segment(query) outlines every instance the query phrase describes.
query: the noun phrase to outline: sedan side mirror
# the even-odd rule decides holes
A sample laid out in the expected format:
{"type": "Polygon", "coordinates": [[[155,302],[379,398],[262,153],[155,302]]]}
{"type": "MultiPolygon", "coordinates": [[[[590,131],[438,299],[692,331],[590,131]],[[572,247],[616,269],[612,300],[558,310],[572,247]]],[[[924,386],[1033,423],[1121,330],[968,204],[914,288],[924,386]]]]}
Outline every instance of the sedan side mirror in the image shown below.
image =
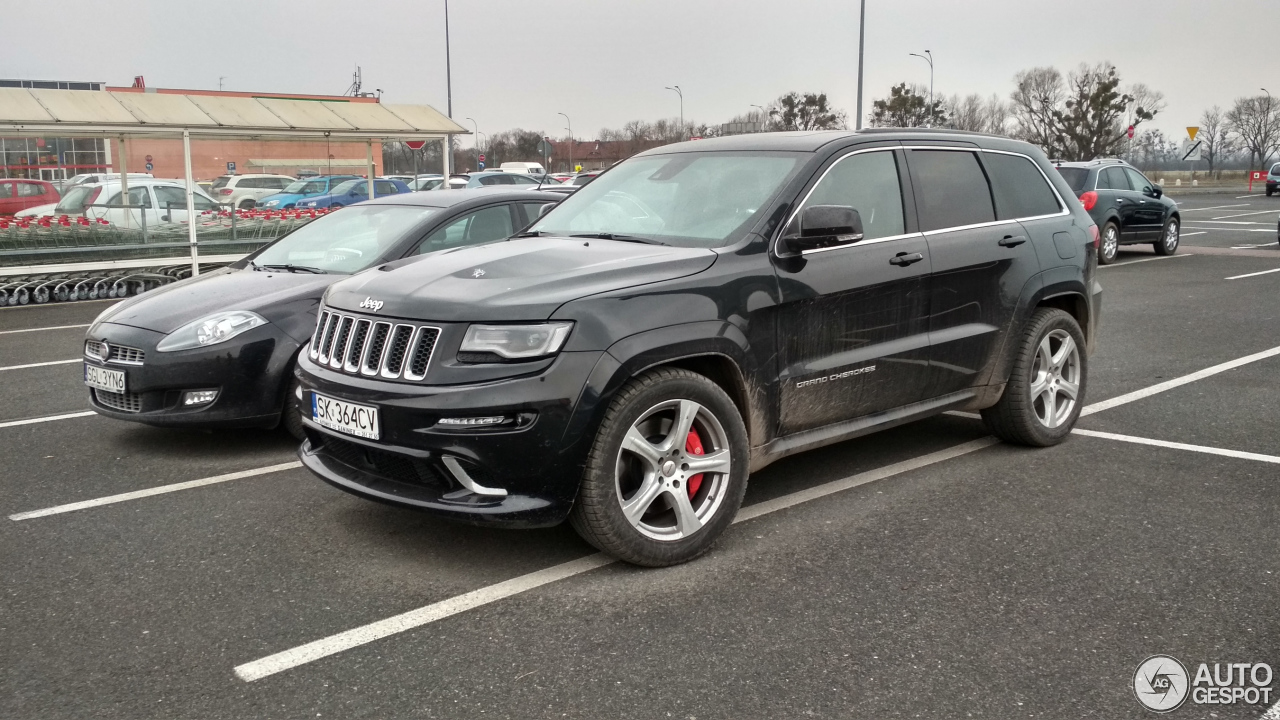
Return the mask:
{"type": "Polygon", "coordinates": [[[1162,197],[1163,191],[1161,186],[1153,183],[1151,187],[1151,193],[1152,197],[1158,199],[1162,197]]]}
{"type": "Polygon", "coordinates": [[[816,205],[804,209],[799,218],[799,233],[786,235],[782,239],[789,251],[797,253],[855,243],[863,239],[864,231],[860,215],[856,209],[846,206],[824,205],[816,205]]]}
{"type": "Polygon", "coordinates": [[[551,209],[555,207],[557,203],[548,203],[541,206],[538,211],[538,216],[539,218],[547,214],[551,209]]]}

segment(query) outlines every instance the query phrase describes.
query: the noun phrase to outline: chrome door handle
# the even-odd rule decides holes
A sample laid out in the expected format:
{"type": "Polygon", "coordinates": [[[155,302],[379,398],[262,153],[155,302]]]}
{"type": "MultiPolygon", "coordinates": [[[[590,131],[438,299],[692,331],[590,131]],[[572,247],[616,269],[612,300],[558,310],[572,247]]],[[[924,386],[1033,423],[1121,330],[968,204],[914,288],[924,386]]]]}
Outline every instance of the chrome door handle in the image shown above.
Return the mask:
{"type": "Polygon", "coordinates": [[[999,245],[1005,247],[1015,247],[1026,242],[1026,237],[1021,235],[1017,236],[1011,236],[1006,236],[998,242],[999,245]]]}
{"type": "Polygon", "coordinates": [[[889,260],[890,264],[898,266],[907,266],[916,262],[923,260],[923,255],[920,253],[911,253],[901,252],[889,260]]]}

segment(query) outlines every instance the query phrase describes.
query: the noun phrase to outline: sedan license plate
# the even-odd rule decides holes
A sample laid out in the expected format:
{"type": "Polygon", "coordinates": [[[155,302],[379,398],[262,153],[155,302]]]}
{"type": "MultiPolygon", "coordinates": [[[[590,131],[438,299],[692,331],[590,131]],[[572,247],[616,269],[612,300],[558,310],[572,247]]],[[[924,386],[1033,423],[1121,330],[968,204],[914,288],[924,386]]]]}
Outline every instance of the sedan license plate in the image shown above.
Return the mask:
{"type": "Polygon", "coordinates": [[[312,392],[312,419],[319,425],[341,432],[359,437],[375,440],[380,439],[378,411],[376,407],[355,404],[328,397],[312,392]]]}
{"type": "Polygon", "coordinates": [[[126,392],[126,375],[124,371],[111,370],[86,363],[84,367],[84,380],[86,385],[98,389],[119,394],[126,392]]]}

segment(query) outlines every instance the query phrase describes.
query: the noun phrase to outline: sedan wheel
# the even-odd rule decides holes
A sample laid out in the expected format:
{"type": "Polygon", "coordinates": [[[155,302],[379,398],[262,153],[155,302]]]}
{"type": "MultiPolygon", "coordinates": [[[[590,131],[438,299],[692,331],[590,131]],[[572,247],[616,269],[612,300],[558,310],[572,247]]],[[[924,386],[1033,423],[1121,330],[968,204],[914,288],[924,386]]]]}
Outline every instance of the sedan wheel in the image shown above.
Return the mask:
{"type": "Polygon", "coordinates": [[[665,566],[688,561],[706,552],[734,518],[746,489],[749,451],[745,426],[737,408],[724,390],[704,376],[682,369],[661,367],[631,380],[613,399],[596,434],[570,521],[582,537],[602,551],[631,563],[648,566],[665,566]]]}
{"type": "Polygon", "coordinates": [[[1160,242],[1154,243],[1155,252],[1159,255],[1168,256],[1176,253],[1180,240],[1180,226],[1177,219],[1170,219],[1164,227],[1160,242]]]}

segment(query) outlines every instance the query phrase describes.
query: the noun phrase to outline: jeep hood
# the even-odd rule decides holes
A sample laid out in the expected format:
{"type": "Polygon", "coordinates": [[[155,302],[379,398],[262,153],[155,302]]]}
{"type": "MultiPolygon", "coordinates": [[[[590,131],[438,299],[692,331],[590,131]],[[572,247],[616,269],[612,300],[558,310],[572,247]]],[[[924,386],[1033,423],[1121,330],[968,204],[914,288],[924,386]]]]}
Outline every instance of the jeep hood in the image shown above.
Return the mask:
{"type": "Polygon", "coordinates": [[[381,302],[377,316],[446,322],[544,320],[564,303],[590,295],[683,277],[705,271],[717,257],[710,249],[670,247],[609,240],[557,238],[524,238],[440,252],[398,261],[358,274],[331,287],[325,299],[328,306],[363,314],[376,314],[368,306],[381,302]]]}

